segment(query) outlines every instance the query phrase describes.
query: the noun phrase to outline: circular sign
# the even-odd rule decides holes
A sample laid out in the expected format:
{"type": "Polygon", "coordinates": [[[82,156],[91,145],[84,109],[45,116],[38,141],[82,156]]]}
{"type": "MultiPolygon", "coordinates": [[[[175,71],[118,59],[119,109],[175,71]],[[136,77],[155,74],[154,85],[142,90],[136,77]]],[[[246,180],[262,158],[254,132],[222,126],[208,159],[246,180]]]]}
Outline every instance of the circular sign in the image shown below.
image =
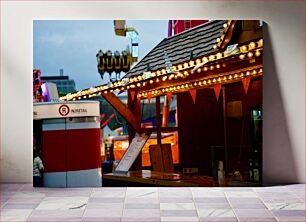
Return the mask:
{"type": "Polygon", "coordinates": [[[68,106],[66,105],[61,105],[59,108],[59,112],[61,116],[67,116],[69,114],[70,110],[68,106]]]}

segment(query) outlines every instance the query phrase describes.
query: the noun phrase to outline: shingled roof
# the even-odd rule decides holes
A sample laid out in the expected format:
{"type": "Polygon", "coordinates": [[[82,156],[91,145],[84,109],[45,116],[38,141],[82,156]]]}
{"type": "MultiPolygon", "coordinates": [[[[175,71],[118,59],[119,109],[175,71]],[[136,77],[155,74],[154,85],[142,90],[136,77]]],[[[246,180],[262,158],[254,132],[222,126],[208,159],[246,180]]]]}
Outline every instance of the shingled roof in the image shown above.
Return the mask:
{"type": "Polygon", "coordinates": [[[213,20],[208,22],[183,32],[174,36],[163,39],[159,44],[155,47],[127,73],[124,77],[129,77],[140,74],[147,71],[149,65],[151,71],[159,69],[165,67],[164,53],[166,52],[170,60],[173,65],[187,61],[191,60],[191,54],[195,58],[212,53],[214,51],[213,46],[216,42],[217,38],[220,37],[224,29],[223,24],[228,21],[222,20],[213,20]]]}

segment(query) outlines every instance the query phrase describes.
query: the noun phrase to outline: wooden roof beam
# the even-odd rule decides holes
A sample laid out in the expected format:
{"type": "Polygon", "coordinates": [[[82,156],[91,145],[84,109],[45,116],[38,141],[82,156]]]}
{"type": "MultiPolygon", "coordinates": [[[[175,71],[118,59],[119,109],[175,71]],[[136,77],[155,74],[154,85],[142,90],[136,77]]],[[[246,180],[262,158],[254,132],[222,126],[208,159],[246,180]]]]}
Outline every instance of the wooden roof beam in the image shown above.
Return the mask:
{"type": "Polygon", "coordinates": [[[102,93],[103,97],[105,98],[107,102],[109,102],[114,109],[133,127],[136,131],[140,133],[141,131],[140,125],[137,122],[136,118],[132,112],[128,108],[114,93],[108,93],[106,94],[102,93]]]}

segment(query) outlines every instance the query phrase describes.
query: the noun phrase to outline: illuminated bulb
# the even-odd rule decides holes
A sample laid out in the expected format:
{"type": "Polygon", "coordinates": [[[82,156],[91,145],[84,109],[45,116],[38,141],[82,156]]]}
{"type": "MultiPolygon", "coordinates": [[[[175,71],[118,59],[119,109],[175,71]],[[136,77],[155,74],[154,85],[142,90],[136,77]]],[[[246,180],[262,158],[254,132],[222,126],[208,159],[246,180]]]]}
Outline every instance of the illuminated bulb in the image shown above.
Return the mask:
{"type": "Polygon", "coordinates": [[[163,92],[166,90],[162,89],[162,93],[163,92]]]}
{"type": "Polygon", "coordinates": [[[171,67],[174,69],[172,70],[176,70],[176,66],[171,67]]]}
{"type": "Polygon", "coordinates": [[[246,73],[247,76],[251,74],[250,73],[248,70],[246,73]]]}
{"type": "Polygon", "coordinates": [[[213,48],[216,49],[217,49],[217,45],[213,45],[213,48]]]}
{"type": "Polygon", "coordinates": [[[214,84],[216,81],[215,77],[213,80],[214,84]]]}
{"type": "Polygon", "coordinates": [[[166,70],[164,69],[162,69],[162,74],[166,74],[166,70]]]}
{"type": "Polygon", "coordinates": [[[244,75],[244,73],[241,73],[240,77],[243,77],[244,75]]]}
{"type": "Polygon", "coordinates": [[[167,87],[165,91],[168,92],[169,90],[167,87]]]}
{"type": "Polygon", "coordinates": [[[262,73],[262,69],[261,70],[260,68],[259,73],[262,73]]]}
{"type": "Polygon", "coordinates": [[[188,88],[189,87],[188,84],[185,84],[185,88],[188,88]]]}
{"type": "Polygon", "coordinates": [[[142,82],[144,83],[141,85],[145,86],[146,84],[146,82],[142,82]]]}
{"type": "Polygon", "coordinates": [[[137,81],[137,77],[134,77],[133,80],[136,81],[137,81]]]}
{"type": "Polygon", "coordinates": [[[256,44],[253,42],[252,41],[249,45],[249,46],[251,49],[255,48],[256,44]]]}
{"type": "Polygon", "coordinates": [[[210,78],[208,81],[208,84],[212,83],[211,82],[210,78]]]}
{"type": "Polygon", "coordinates": [[[258,41],[258,47],[261,47],[263,44],[263,39],[262,39],[258,41]]]}
{"type": "Polygon", "coordinates": [[[81,97],[78,97],[78,99],[81,99],[81,97]]]}
{"type": "Polygon", "coordinates": [[[217,38],[217,42],[220,42],[221,41],[220,38],[217,38]]]}
{"type": "Polygon", "coordinates": [[[83,98],[86,98],[86,96],[83,96],[83,98]]]}
{"type": "Polygon", "coordinates": [[[221,82],[221,78],[219,76],[218,81],[221,82]]]}
{"type": "Polygon", "coordinates": [[[182,65],[178,65],[178,69],[181,70],[182,69],[182,65]]]}
{"type": "Polygon", "coordinates": [[[178,88],[174,87],[174,91],[175,90],[178,88]]]}
{"type": "Polygon", "coordinates": [[[229,79],[232,79],[232,76],[230,74],[229,79]]]}
{"type": "Polygon", "coordinates": [[[217,63],[216,68],[218,68],[219,70],[220,66],[219,63],[218,65],[217,63]]]}
{"type": "Polygon", "coordinates": [[[222,27],[227,28],[227,24],[226,23],[222,25],[224,26],[222,27]]]}
{"type": "Polygon", "coordinates": [[[213,70],[215,68],[212,66],[210,66],[210,70],[213,70]]]}
{"type": "Polygon", "coordinates": [[[184,63],[184,68],[188,68],[188,63],[184,63]]]}
{"type": "Polygon", "coordinates": [[[201,62],[200,58],[199,60],[198,58],[196,61],[196,64],[200,64],[201,62]]]}
{"type": "Polygon", "coordinates": [[[259,50],[255,52],[255,56],[260,56],[261,52],[259,50]]]}
{"type": "Polygon", "coordinates": [[[186,71],[185,70],[184,75],[188,76],[188,72],[186,71]]]}
{"type": "Polygon", "coordinates": [[[194,86],[197,86],[197,83],[195,81],[194,86]]]}
{"type": "Polygon", "coordinates": [[[100,95],[103,93],[101,92],[97,93],[100,95]]]}
{"type": "Polygon", "coordinates": [[[181,85],[181,88],[184,89],[186,87],[183,85],[181,85]]]}
{"type": "Polygon", "coordinates": [[[167,80],[167,76],[165,76],[162,78],[162,82],[163,81],[167,80]]]}
{"type": "Polygon", "coordinates": [[[206,67],[204,67],[204,71],[207,71],[209,69],[206,67]]]}
{"type": "Polygon", "coordinates": [[[132,83],[133,82],[133,78],[130,78],[129,81],[130,82],[132,83]]]}
{"type": "Polygon", "coordinates": [[[205,57],[203,57],[202,60],[204,62],[208,62],[208,59],[205,57]]]}
{"type": "Polygon", "coordinates": [[[199,84],[200,87],[202,84],[202,82],[197,83],[199,84]]]}
{"type": "Polygon", "coordinates": [[[117,83],[115,81],[114,86],[117,87],[117,83]]]}
{"type": "Polygon", "coordinates": [[[157,75],[160,75],[162,73],[159,71],[157,71],[157,75]]]}
{"type": "Polygon", "coordinates": [[[177,79],[179,75],[178,74],[173,77],[176,79],[177,79]]]}
{"type": "Polygon", "coordinates": [[[127,89],[131,88],[129,87],[131,86],[127,86],[127,89]]]}
{"type": "Polygon", "coordinates": [[[222,53],[217,53],[217,57],[218,59],[222,58],[222,53]]]}
{"type": "Polygon", "coordinates": [[[245,58],[245,54],[241,54],[240,56],[239,54],[239,58],[242,60],[245,58]]]}
{"type": "Polygon", "coordinates": [[[228,79],[227,78],[225,75],[223,79],[224,81],[228,79]]]}
{"type": "Polygon", "coordinates": [[[150,80],[149,83],[151,84],[155,81],[152,80],[150,80]]]}
{"type": "Polygon", "coordinates": [[[141,80],[142,78],[142,76],[138,76],[138,80],[141,80]]]}
{"type": "Polygon", "coordinates": [[[135,85],[133,84],[129,87],[131,88],[135,88],[135,85]]]}
{"type": "Polygon", "coordinates": [[[159,82],[159,79],[157,77],[156,82],[159,82]]]}
{"type": "Polygon", "coordinates": [[[253,74],[257,74],[257,71],[255,70],[253,70],[253,74]]]}
{"type": "Polygon", "coordinates": [[[152,74],[151,72],[151,76],[154,77],[156,76],[156,73],[153,72],[152,74]]]}
{"type": "Polygon", "coordinates": [[[75,99],[77,98],[73,98],[73,101],[77,100],[75,99]]]}
{"type": "Polygon", "coordinates": [[[212,55],[210,56],[209,57],[210,62],[211,61],[215,59],[215,57],[216,56],[212,55]]]}
{"type": "Polygon", "coordinates": [[[242,52],[243,51],[247,51],[247,45],[246,47],[245,45],[241,47],[242,52]]]}
{"type": "Polygon", "coordinates": [[[140,87],[142,85],[139,83],[137,83],[137,87],[140,87]]]}
{"type": "Polygon", "coordinates": [[[204,79],[203,84],[206,85],[206,80],[205,81],[204,79]]]}
{"type": "Polygon", "coordinates": [[[200,73],[201,71],[200,67],[198,70],[197,68],[197,72],[200,73]]]}
{"type": "Polygon", "coordinates": [[[113,91],[111,88],[110,92],[112,93],[113,91]]]}
{"type": "Polygon", "coordinates": [[[190,66],[194,66],[194,61],[190,61],[189,64],[190,66]]]}
{"type": "Polygon", "coordinates": [[[109,91],[104,91],[104,94],[107,94],[108,92],[109,91]]]}
{"type": "Polygon", "coordinates": [[[247,55],[249,58],[253,57],[253,53],[251,52],[250,51],[247,55]]]}
{"type": "Polygon", "coordinates": [[[236,74],[235,73],[234,78],[237,78],[239,76],[236,74]]]}

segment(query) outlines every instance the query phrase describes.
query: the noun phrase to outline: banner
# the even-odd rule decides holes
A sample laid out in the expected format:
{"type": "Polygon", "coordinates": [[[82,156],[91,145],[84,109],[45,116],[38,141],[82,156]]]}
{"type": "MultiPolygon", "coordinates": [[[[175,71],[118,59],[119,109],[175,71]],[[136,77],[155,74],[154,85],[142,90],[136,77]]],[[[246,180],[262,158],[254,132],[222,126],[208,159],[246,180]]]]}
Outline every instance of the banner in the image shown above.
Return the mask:
{"type": "Polygon", "coordinates": [[[242,83],[244,88],[245,94],[247,94],[250,82],[251,78],[252,77],[247,77],[243,79],[242,78],[242,83]]]}
{"type": "Polygon", "coordinates": [[[222,85],[220,84],[214,86],[214,90],[216,97],[217,101],[218,101],[221,89],[222,85]]]}
{"type": "Polygon", "coordinates": [[[194,103],[195,105],[196,99],[196,91],[198,90],[194,89],[190,89],[189,92],[191,96],[194,103]]]}

